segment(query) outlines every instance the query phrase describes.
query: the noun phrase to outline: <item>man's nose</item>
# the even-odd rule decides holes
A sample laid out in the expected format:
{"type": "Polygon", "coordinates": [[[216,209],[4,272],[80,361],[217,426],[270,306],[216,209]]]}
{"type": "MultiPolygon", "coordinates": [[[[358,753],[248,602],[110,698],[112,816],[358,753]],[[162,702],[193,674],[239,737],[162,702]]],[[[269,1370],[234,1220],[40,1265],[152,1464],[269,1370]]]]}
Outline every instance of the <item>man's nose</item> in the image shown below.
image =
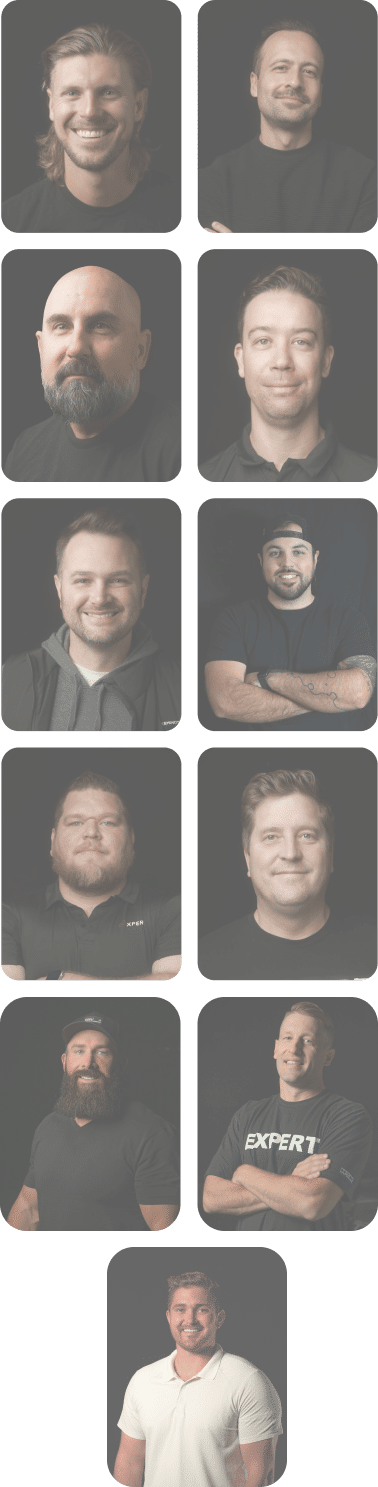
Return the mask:
{"type": "Polygon", "coordinates": [[[68,337],[64,347],[65,354],[69,357],[74,357],[86,355],[89,356],[91,352],[90,334],[86,327],[81,321],[77,321],[72,326],[68,337]]]}
{"type": "Polygon", "coordinates": [[[293,63],[289,71],[286,76],[286,83],[288,87],[296,90],[302,92],[303,87],[303,83],[301,71],[299,64],[293,63]]]}
{"type": "Polygon", "coordinates": [[[82,96],[80,100],[78,115],[90,121],[96,119],[101,112],[101,108],[96,99],[96,95],[94,89],[88,88],[82,96]]]}
{"type": "Polygon", "coordinates": [[[105,579],[97,578],[91,586],[91,599],[97,604],[102,604],[107,598],[107,580],[105,579]]]}
{"type": "Polygon", "coordinates": [[[288,829],[285,833],[283,838],[280,855],[285,859],[295,859],[301,857],[301,847],[295,832],[288,829]]]}
{"type": "Polygon", "coordinates": [[[275,346],[271,362],[272,369],[276,369],[285,370],[293,367],[294,363],[293,350],[289,343],[282,341],[275,346]]]}
{"type": "Polygon", "coordinates": [[[89,818],[85,824],[84,831],[84,837],[96,837],[100,835],[100,828],[98,823],[95,818],[89,818]]]}
{"type": "Polygon", "coordinates": [[[92,1050],[88,1049],[81,1057],[80,1062],[80,1068],[87,1069],[89,1068],[92,1062],[92,1050]]]}

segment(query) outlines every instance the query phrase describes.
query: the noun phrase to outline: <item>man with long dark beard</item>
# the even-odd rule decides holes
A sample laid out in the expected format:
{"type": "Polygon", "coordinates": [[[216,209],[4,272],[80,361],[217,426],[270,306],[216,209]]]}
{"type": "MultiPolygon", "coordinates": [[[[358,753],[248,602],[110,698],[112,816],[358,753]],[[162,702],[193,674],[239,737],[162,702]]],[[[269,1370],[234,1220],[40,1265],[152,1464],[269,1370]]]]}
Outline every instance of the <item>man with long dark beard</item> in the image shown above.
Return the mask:
{"type": "Polygon", "coordinates": [[[9,1225],[22,1230],[105,1230],[136,1229],[142,1227],[138,1207],[145,1224],[152,1230],[166,1228],[176,1219],[179,1204],[178,1167],[172,1128],[143,1104],[127,1100],[119,1051],[119,1027],[115,1021],[95,1011],[76,1019],[62,1030],[65,1051],[61,1057],[64,1072],[60,1094],[54,1109],[39,1125],[33,1139],[30,1164],[24,1184],[8,1216],[9,1225]]]}
{"type": "Polygon", "coordinates": [[[136,290],[117,274],[105,268],[90,265],[75,269],[61,278],[53,287],[45,305],[42,328],[36,332],[41,366],[41,378],[45,399],[54,416],[26,430],[19,436],[6,462],[5,472],[11,480],[35,482],[164,481],[176,477],[180,467],[179,442],[179,411],[173,404],[162,402],[140,387],[140,377],[148,358],[151,341],[151,330],[141,328],[141,304],[136,290]]]}
{"type": "Polygon", "coordinates": [[[36,903],[3,905],[3,970],[13,979],[78,979],[164,980],[176,975],[180,967],[179,897],[164,899],[162,895],[145,893],[137,882],[128,882],[128,875],[134,859],[134,834],[127,804],[118,785],[104,776],[88,772],[74,780],[57,803],[51,839],[51,859],[58,881],[39,894],[36,903]]]}

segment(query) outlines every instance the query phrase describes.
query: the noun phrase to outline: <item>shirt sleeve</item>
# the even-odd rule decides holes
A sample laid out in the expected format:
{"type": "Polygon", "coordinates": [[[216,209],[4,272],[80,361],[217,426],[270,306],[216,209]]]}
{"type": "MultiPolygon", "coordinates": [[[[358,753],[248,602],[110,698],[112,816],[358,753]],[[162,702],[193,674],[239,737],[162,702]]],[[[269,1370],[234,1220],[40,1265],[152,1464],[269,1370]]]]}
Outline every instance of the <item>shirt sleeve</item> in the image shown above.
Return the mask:
{"type": "Polygon", "coordinates": [[[364,184],[355,214],[351,223],[350,230],[364,232],[369,230],[375,226],[377,218],[376,168],[374,164],[364,184]]]}
{"type": "Polygon", "coordinates": [[[32,1144],[29,1167],[26,1177],[24,1179],[24,1185],[36,1189],[36,1183],[34,1167],[38,1135],[37,1130],[34,1135],[32,1144]]]}
{"type": "Polygon", "coordinates": [[[181,908],[179,895],[161,902],[159,908],[156,925],[156,938],[153,947],[152,962],[168,956],[179,954],[181,949],[181,908]]]}
{"type": "Polygon", "coordinates": [[[134,1439],[144,1440],[145,1436],[140,1423],[134,1379],[131,1379],[126,1391],[122,1410],[118,1425],[122,1432],[134,1439]]]}
{"type": "Polygon", "coordinates": [[[367,621],[360,611],[351,607],[345,614],[342,625],[341,632],[334,659],[335,665],[344,660],[357,655],[367,655],[375,658],[375,648],[371,638],[369,627],[367,621]]]}
{"type": "Polygon", "coordinates": [[[215,660],[228,660],[240,662],[247,666],[248,660],[248,655],[253,647],[253,637],[250,633],[247,640],[243,618],[243,613],[238,612],[233,606],[221,612],[214,624],[211,635],[206,659],[207,663],[215,660]]]}
{"type": "Polygon", "coordinates": [[[231,1180],[234,1172],[241,1163],[240,1148],[240,1110],[234,1116],[218,1149],[207,1169],[205,1176],[214,1175],[226,1180],[231,1180]]]}
{"type": "Polygon", "coordinates": [[[280,1399],[274,1387],[264,1373],[260,1369],[251,1368],[251,1375],[243,1389],[238,1422],[239,1443],[242,1445],[270,1439],[275,1436],[282,1434],[282,1416],[280,1399]]]}
{"type": "Polygon", "coordinates": [[[199,170],[199,178],[198,218],[201,226],[205,228],[211,228],[212,222],[219,221],[223,226],[230,227],[230,222],[226,220],[228,213],[226,203],[223,179],[223,171],[220,167],[220,162],[216,161],[211,165],[199,170]]]}
{"type": "Polygon", "coordinates": [[[151,1112],[147,1112],[147,1127],[139,1142],[135,1160],[134,1187],[138,1204],[158,1204],[169,1203],[178,1204],[180,1200],[179,1183],[179,1165],[174,1131],[168,1123],[151,1112]]]}
{"type": "Polygon", "coordinates": [[[367,1162],[372,1144],[372,1122],[368,1112],[361,1106],[344,1101],[341,1106],[333,1107],[325,1119],[318,1149],[326,1151],[330,1159],[330,1167],[321,1175],[326,1179],[335,1182],[351,1200],[367,1162]]]}
{"type": "Polygon", "coordinates": [[[4,904],[2,915],[2,965],[24,965],[23,951],[21,941],[21,929],[18,911],[15,905],[4,904]]]}

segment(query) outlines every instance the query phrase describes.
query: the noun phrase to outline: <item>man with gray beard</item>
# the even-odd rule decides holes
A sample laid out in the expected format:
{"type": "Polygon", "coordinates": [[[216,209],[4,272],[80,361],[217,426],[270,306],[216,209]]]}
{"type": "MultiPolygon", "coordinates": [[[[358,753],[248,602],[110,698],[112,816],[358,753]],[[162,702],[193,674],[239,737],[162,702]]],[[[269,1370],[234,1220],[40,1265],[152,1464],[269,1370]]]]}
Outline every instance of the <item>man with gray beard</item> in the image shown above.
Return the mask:
{"type": "Polygon", "coordinates": [[[66,1051],[60,1056],[64,1071],[60,1094],[54,1109],[38,1126],[33,1139],[30,1164],[24,1184],[8,1216],[8,1223],[19,1230],[111,1230],[147,1228],[155,1230],[169,1226],[177,1216],[179,1202],[178,1167],[173,1130],[169,1124],[139,1102],[127,1100],[119,1043],[119,1027],[115,1021],[94,1010],[77,1018],[61,1030],[66,1051]]]}
{"type": "Polygon", "coordinates": [[[136,881],[128,882],[128,875],[134,859],[134,835],[128,806],[118,785],[105,777],[88,771],[71,783],[57,804],[51,836],[51,859],[58,881],[37,895],[36,902],[24,904],[14,903],[3,906],[3,970],[12,979],[166,980],[176,975],[180,967],[180,904],[177,896],[166,899],[159,893],[146,893],[136,881]]]}
{"type": "Polygon", "coordinates": [[[174,404],[162,402],[140,388],[140,375],[147,362],[151,343],[151,331],[141,329],[141,306],[137,291],[116,274],[106,269],[91,265],[73,270],[58,281],[48,297],[44,312],[42,330],[36,332],[40,358],[42,387],[53,417],[24,431],[17,440],[6,462],[5,472],[11,480],[35,482],[163,481],[173,479],[180,470],[179,412],[174,404]]]}

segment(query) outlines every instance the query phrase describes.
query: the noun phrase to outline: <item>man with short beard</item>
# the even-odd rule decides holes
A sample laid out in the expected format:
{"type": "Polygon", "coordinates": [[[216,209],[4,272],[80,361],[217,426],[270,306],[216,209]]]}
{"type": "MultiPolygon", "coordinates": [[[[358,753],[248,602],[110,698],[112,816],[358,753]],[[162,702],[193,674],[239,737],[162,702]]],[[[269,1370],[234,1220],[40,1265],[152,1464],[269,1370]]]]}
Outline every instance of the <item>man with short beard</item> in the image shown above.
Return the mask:
{"type": "Polygon", "coordinates": [[[105,510],[86,513],[68,526],[57,540],[55,583],[65,624],[38,649],[7,659],[3,674],[3,717],[8,727],[25,730],[78,731],[171,729],[180,718],[180,668],[159,648],[141,617],[149,581],[142,541],[133,523],[124,515],[105,510]]]}
{"type": "Polygon", "coordinates": [[[39,1125],[33,1139],[30,1164],[24,1184],[8,1216],[8,1224],[22,1230],[117,1230],[142,1228],[140,1216],[150,1230],[168,1227],[177,1215],[179,1202],[178,1165],[172,1128],[143,1104],[127,1100],[119,1051],[119,1027],[115,1021],[95,1011],[77,1018],[61,1031],[66,1051],[60,1056],[64,1071],[60,1094],[54,1109],[39,1125]]]}
{"type": "Polygon", "coordinates": [[[307,728],[337,726],[340,714],[347,715],[347,727],[353,726],[355,712],[368,706],[376,681],[376,662],[367,622],[359,611],[339,602],[324,604],[311,592],[319,556],[307,520],[284,513],[264,525],[258,557],[268,591],[264,599],[252,598],[223,612],[216,620],[210,641],[205,672],[208,697],[216,717],[230,719],[246,727],[307,728]]]}
{"type": "Polygon", "coordinates": [[[141,308],[139,296],[131,285],[110,270],[91,265],[72,270],[55,284],[46,302],[41,330],[36,332],[44,394],[53,416],[21,433],[6,461],[5,472],[11,480],[32,482],[165,481],[176,477],[180,467],[179,436],[179,412],[173,403],[165,403],[140,387],[140,375],[147,362],[151,341],[151,331],[141,329],[141,308]]]}
{"type": "Polygon", "coordinates": [[[134,857],[134,833],[127,804],[119,787],[113,781],[89,771],[72,782],[57,804],[51,838],[52,865],[59,881],[38,894],[34,903],[3,905],[3,971],[13,979],[69,979],[166,980],[176,975],[180,967],[180,906],[178,896],[165,900],[162,895],[146,893],[137,882],[127,882],[134,857]]]}

